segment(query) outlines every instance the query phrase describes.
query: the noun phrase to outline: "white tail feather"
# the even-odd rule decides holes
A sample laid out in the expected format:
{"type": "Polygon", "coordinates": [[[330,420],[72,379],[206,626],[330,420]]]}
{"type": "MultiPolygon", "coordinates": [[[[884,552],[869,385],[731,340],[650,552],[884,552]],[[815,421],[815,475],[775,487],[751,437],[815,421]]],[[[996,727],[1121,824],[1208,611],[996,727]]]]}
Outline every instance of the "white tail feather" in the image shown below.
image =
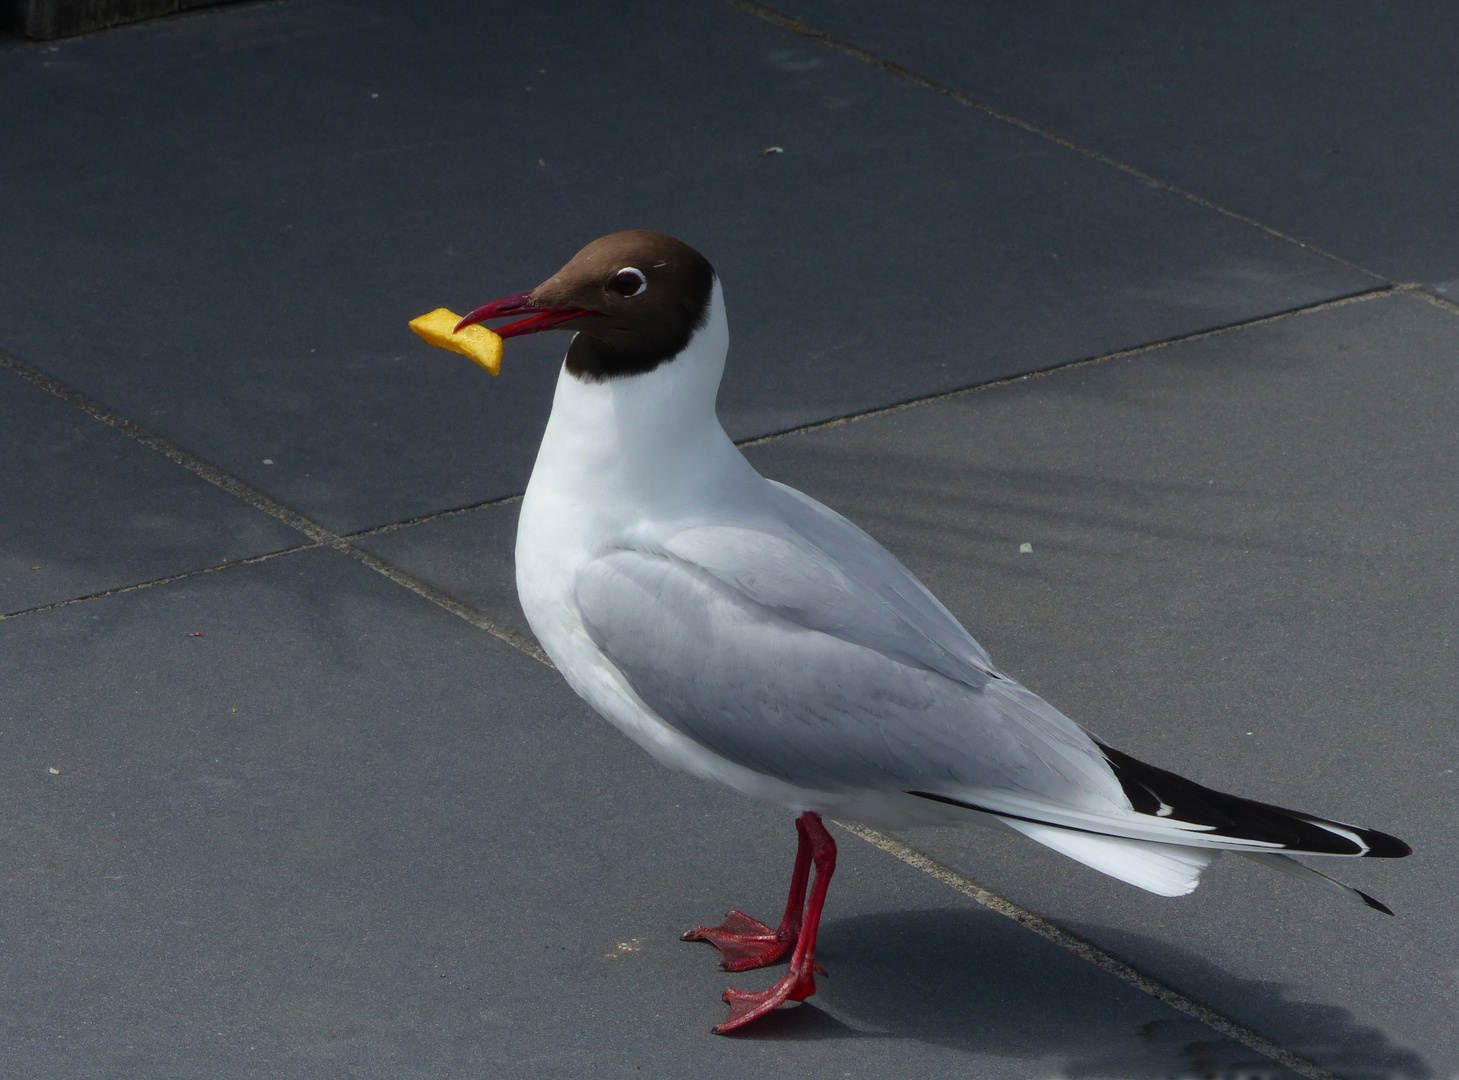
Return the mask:
{"type": "Polygon", "coordinates": [[[1007,826],[1056,851],[1101,872],[1158,895],[1167,896],[1187,895],[1197,887],[1201,873],[1218,854],[1219,850],[1195,848],[1074,831],[1060,827],[1004,818],[1007,826]]]}

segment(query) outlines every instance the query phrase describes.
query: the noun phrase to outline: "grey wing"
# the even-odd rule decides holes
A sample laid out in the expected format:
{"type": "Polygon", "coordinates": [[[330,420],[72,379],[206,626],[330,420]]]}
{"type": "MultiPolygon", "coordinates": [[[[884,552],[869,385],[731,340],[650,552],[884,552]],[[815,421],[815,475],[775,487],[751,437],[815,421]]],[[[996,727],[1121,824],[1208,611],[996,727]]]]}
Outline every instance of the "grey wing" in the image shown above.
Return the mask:
{"type": "Polygon", "coordinates": [[[1075,805],[1105,802],[1113,778],[1093,742],[1071,721],[1010,679],[986,678],[976,687],[880,649],[808,625],[754,599],[702,567],[670,555],[623,550],[606,555],[582,568],[576,582],[576,600],[589,635],[650,708],[678,730],[730,761],[798,785],[821,790],[912,790],[951,793],[972,788],[1012,790],[1075,805]]]}
{"type": "Polygon", "coordinates": [[[866,646],[891,657],[928,668],[975,688],[1000,675],[987,653],[927,589],[900,562],[870,536],[842,516],[792,488],[769,481],[766,486],[771,517],[751,524],[706,524],[683,529],[665,544],[664,551],[704,570],[745,595],[793,621],[866,646]]]}

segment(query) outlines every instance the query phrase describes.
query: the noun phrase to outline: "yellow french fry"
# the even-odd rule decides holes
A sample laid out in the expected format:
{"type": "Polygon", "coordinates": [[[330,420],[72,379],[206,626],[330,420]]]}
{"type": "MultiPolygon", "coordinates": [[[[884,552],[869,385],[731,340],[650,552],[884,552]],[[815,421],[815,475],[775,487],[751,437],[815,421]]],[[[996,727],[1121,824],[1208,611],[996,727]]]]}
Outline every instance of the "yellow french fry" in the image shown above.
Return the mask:
{"type": "Polygon", "coordinates": [[[446,308],[439,308],[410,321],[409,326],[419,336],[430,344],[453,351],[466,356],[495,376],[499,374],[502,352],[502,339],[490,329],[480,325],[472,325],[457,333],[453,330],[462,317],[446,308]]]}

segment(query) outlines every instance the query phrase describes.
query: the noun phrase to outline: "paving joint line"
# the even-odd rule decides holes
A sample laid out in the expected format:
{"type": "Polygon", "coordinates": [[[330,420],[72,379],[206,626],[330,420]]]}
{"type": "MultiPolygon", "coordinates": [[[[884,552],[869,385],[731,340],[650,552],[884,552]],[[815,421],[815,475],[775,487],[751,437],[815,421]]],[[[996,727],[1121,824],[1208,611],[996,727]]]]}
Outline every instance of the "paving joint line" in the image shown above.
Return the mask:
{"type": "Polygon", "coordinates": [[[1309,1080],[1341,1080],[1336,1074],[1295,1053],[1268,1038],[1147,975],[1090,942],[969,879],[957,871],[894,838],[860,824],[834,821],[838,826],[984,906],[1180,1012],[1208,1026],[1237,1043],[1259,1053],[1309,1080]]]}
{"type": "Polygon", "coordinates": [[[1413,295],[1426,302],[1454,314],[1459,314],[1459,304],[1448,298],[1435,294],[1427,287],[1420,283],[1406,283],[1395,286],[1398,291],[1413,295]]]}
{"type": "Polygon", "coordinates": [[[144,581],[111,588],[85,595],[68,598],[38,606],[6,613],[0,612],[0,621],[42,613],[79,603],[96,600],[171,583],[193,577],[241,566],[257,564],[280,557],[318,549],[321,545],[316,542],[225,562],[144,581]]]}
{"type": "Polygon", "coordinates": [[[1385,285],[1368,290],[1287,310],[1096,355],[1057,363],[1045,367],[968,386],[912,398],[902,402],[803,425],[736,443],[742,449],[878,417],[922,406],[1059,374],[1068,371],[1112,362],[1242,330],[1400,294],[1415,292],[1440,306],[1452,307],[1459,314],[1459,306],[1423,292],[1416,287],[1385,285]]]}
{"type": "Polygon", "coordinates": [[[797,17],[755,0],[723,0],[730,6],[768,23],[816,41],[825,46],[964,106],[1050,142],[1062,148],[1136,179],[1149,186],[1162,190],[1377,280],[1388,281],[1385,276],[1278,229],[1093,148],[1085,146],[1052,130],[981,100],[831,33],[810,25],[797,17]]]}
{"type": "Polygon", "coordinates": [[[346,555],[550,667],[551,662],[537,644],[371,552],[354,544],[240,479],[149,430],[54,377],[28,365],[11,354],[0,349],[0,366],[53,396],[82,411],[260,511],[306,535],[317,546],[326,547],[346,555]]]}
{"type": "Polygon", "coordinates": [[[521,501],[524,496],[519,493],[464,506],[434,512],[376,526],[341,535],[346,540],[371,537],[405,528],[447,519],[475,511],[493,508],[521,501]]]}

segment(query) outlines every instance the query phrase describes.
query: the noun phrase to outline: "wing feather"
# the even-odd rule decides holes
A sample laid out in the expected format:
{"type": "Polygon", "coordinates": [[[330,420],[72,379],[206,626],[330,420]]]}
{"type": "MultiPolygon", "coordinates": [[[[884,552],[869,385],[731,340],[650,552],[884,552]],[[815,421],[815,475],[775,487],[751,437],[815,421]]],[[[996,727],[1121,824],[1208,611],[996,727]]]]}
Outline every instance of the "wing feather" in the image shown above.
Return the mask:
{"type": "MultiPolygon", "coordinates": [[[[867,600],[830,609],[806,604],[806,595],[821,586],[808,571],[811,589],[796,595],[766,574],[760,551],[750,544],[743,564],[709,569],[672,555],[620,549],[585,565],[576,580],[576,600],[588,634],[649,707],[675,728],[731,761],[798,785],[823,791],[1012,789],[1034,798],[1109,813],[1129,806],[1096,745],[1077,725],[1014,682],[984,676],[976,687],[914,660],[903,650],[868,645],[882,631],[863,627],[885,616],[885,608],[867,600]]],[[[786,573],[784,549],[771,547],[776,575],[786,573]]],[[[695,545],[674,545],[687,554],[695,545]]]]}
{"type": "Polygon", "coordinates": [[[664,552],[700,568],[751,599],[802,626],[837,636],[976,687],[1000,675],[987,653],[913,574],[870,536],[842,516],[792,488],[771,482],[766,488],[772,514],[750,524],[710,523],[680,530],[664,544],[664,552]]]}

